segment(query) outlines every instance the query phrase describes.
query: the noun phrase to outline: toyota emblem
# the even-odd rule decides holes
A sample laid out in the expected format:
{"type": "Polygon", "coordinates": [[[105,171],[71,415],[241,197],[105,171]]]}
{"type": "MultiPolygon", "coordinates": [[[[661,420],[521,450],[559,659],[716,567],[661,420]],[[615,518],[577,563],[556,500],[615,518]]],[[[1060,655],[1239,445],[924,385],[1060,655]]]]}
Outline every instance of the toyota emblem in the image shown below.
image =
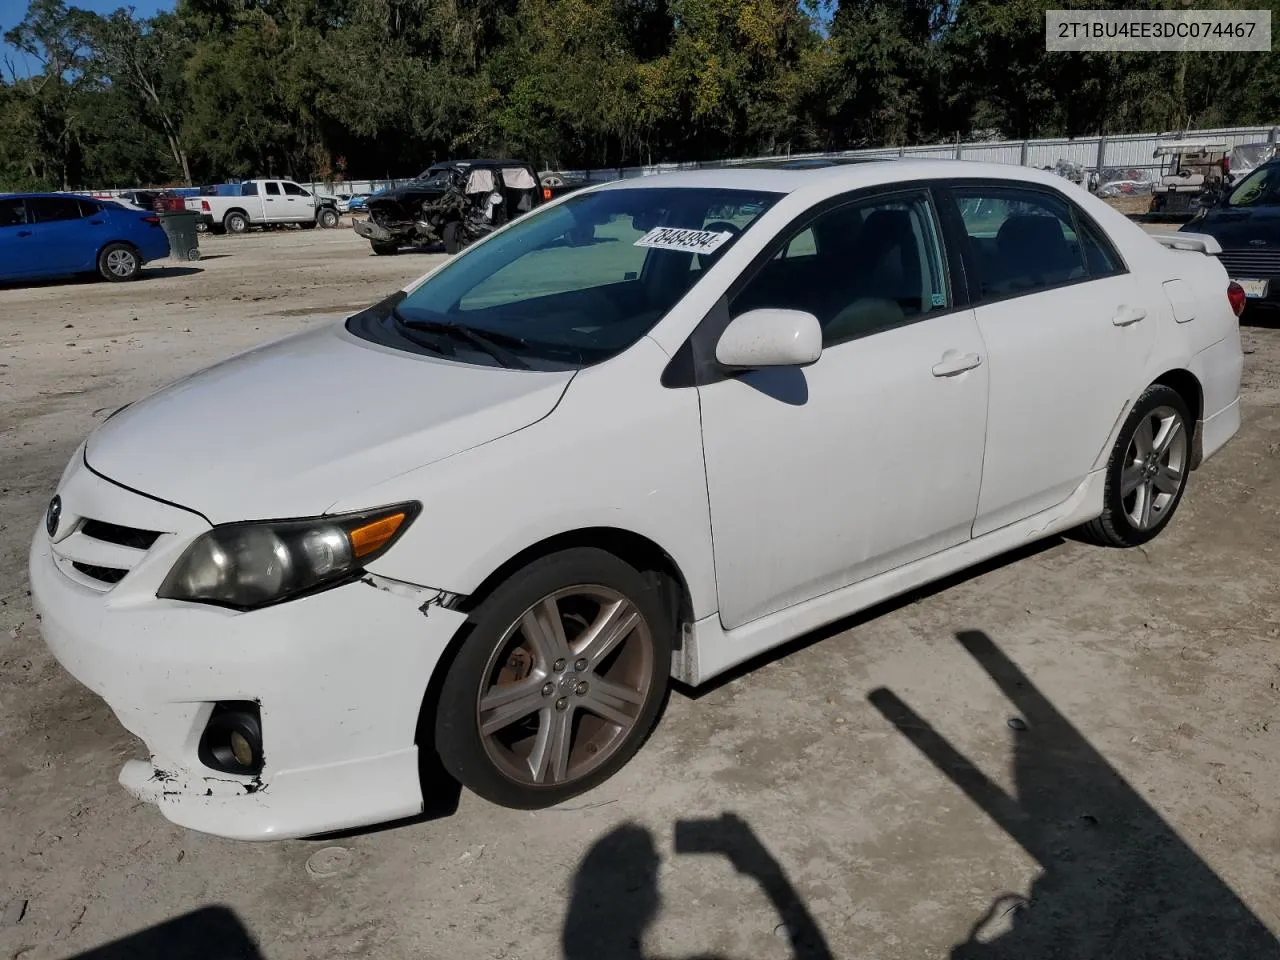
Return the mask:
{"type": "Polygon", "coordinates": [[[55,495],[50,502],[46,511],[45,524],[48,535],[52,538],[56,535],[59,525],[60,518],[62,510],[62,503],[59,495],[55,495]]]}

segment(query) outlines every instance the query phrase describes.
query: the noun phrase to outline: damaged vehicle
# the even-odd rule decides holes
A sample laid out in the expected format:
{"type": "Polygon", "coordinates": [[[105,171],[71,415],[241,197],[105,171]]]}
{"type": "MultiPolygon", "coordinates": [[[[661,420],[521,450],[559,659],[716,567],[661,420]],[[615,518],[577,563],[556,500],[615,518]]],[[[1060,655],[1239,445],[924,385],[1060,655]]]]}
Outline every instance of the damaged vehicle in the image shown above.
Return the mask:
{"type": "Polygon", "coordinates": [[[448,254],[453,254],[511,220],[560,195],[582,187],[586,184],[540,184],[532,166],[523,160],[459,160],[434,165],[408,183],[370,198],[367,204],[370,219],[353,222],[356,233],[370,241],[374,254],[392,255],[404,247],[441,243],[448,254]]]}

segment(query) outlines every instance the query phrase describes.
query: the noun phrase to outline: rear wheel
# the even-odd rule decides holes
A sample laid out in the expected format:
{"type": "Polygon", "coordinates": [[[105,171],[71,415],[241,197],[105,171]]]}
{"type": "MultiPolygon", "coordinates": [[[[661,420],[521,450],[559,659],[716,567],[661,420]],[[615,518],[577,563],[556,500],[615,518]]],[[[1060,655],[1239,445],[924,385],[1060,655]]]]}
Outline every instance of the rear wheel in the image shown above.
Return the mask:
{"type": "Polygon", "coordinates": [[[246,214],[240,211],[231,211],[224,217],[223,226],[228,233],[235,234],[242,234],[248,231],[250,223],[246,214]]]}
{"type": "Polygon", "coordinates": [[[1103,514],[1084,528],[1090,538],[1105,545],[1125,547],[1138,545],[1154,539],[1170,521],[1183,495],[1189,474],[1192,448],[1192,418],[1181,395],[1167,386],[1155,383],[1142,394],[1121,430],[1107,466],[1103,514]]]}
{"type": "Polygon", "coordinates": [[[141,260],[135,248],[123,243],[110,243],[100,252],[97,263],[99,273],[104,279],[115,282],[135,280],[141,269],[141,260]]]}
{"type": "Polygon", "coordinates": [[[460,782],[487,800],[509,807],[538,808],[561,802],[608,779],[634,755],[653,726],[667,689],[675,618],[667,611],[658,582],[605,551],[578,547],[539,559],[502,584],[471,615],[472,630],[448,671],[436,710],[435,745],[445,768],[460,782]]]}
{"type": "Polygon", "coordinates": [[[398,253],[400,248],[398,244],[394,242],[387,242],[371,241],[371,246],[374,254],[383,256],[394,255],[398,253]]]}

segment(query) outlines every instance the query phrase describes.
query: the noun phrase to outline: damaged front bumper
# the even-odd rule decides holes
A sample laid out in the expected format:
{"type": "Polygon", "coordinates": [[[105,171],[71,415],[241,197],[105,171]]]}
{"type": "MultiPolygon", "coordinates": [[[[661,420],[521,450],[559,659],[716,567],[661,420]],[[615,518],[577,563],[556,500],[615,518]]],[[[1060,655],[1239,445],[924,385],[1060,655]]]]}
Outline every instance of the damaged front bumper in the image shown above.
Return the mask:
{"type": "Polygon", "coordinates": [[[356,234],[373,242],[382,243],[396,242],[404,239],[370,220],[353,220],[352,227],[356,234]]]}
{"type": "MultiPolygon", "coordinates": [[[[42,525],[32,543],[29,566],[32,596],[48,648],[71,674],[106,701],[123,725],[145,743],[151,758],[127,762],[119,780],[132,794],[156,805],[169,820],[192,829],[237,839],[270,839],[313,835],[417,814],[424,807],[415,737],[423,698],[436,664],[465,618],[442,592],[373,576],[306,597],[251,612],[156,599],[145,560],[106,593],[71,579],[55,562],[51,542],[42,525]],[[257,777],[236,776],[211,770],[200,761],[199,741],[217,703],[249,700],[260,704],[264,765],[257,777]]],[[[77,470],[60,490],[64,503],[82,505],[81,488],[98,478],[77,470]]],[[[114,507],[137,495],[116,488],[108,495],[114,507]]],[[[141,497],[153,511],[161,505],[141,497]]]]}

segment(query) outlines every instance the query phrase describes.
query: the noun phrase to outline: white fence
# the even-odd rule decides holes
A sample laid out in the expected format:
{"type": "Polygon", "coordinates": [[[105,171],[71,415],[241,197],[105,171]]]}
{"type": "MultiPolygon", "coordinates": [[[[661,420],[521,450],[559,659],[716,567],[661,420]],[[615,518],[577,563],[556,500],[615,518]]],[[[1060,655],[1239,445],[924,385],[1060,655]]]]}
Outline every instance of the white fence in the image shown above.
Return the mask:
{"type": "MultiPolygon", "coordinates": [[[[884,147],[821,153],[790,154],[793,159],[812,157],[925,157],[1005,163],[1044,168],[1057,166],[1061,160],[1101,175],[1110,170],[1114,179],[1148,180],[1161,163],[1153,156],[1158,145],[1172,140],[1199,139],[1225,142],[1227,148],[1258,142],[1276,143],[1280,136],[1280,125],[1194,130],[1169,133],[1150,133],[1109,136],[1012,141],[966,142],[904,147],[884,147]]],[[[557,172],[595,182],[601,182],[685,170],[727,167],[760,160],[779,159],[775,156],[557,172]]],[[[370,194],[408,182],[408,178],[309,183],[304,185],[321,195],[346,194],[370,194]]],[[[101,196],[121,192],[115,189],[94,192],[101,196]]]]}

